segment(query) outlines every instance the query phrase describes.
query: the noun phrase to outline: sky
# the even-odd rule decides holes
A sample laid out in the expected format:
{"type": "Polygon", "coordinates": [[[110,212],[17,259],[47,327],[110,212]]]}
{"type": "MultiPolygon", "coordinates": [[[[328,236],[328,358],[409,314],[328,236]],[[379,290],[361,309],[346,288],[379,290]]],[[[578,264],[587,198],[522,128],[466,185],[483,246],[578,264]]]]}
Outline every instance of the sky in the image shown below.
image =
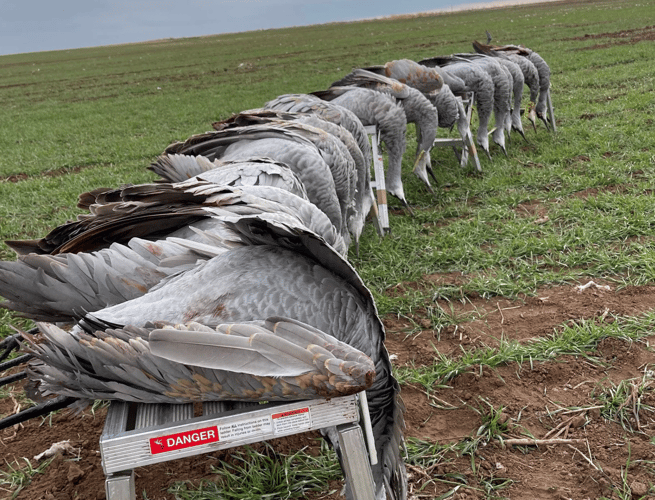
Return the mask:
{"type": "MultiPolygon", "coordinates": [[[[146,41],[167,38],[182,38],[216,34],[365,19],[423,12],[458,10],[465,8],[482,8],[491,4],[489,0],[383,0],[175,0],[0,0],[0,55],[68,49],[146,41]]],[[[524,3],[530,0],[506,0],[493,3],[507,4],[524,3]]]]}

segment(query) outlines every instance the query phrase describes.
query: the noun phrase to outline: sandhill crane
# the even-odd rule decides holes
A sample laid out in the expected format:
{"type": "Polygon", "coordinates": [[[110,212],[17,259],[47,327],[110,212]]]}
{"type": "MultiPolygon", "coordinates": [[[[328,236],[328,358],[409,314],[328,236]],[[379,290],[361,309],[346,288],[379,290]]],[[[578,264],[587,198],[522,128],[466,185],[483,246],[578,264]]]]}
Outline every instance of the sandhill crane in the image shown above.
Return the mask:
{"type": "Polygon", "coordinates": [[[534,63],[525,57],[510,53],[503,54],[503,57],[517,64],[520,68],[524,76],[524,81],[530,90],[529,103],[527,111],[527,116],[536,132],[536,113],[535,109],[538,98],[540,85],[538,71],[535,66],[534,63]]]}
{"type": "Polygon", "coordinates": [[[437,66],[429,67],[407,59],[387,62],[383,65],[363,68],[366,70],[398,80],[424,93],[437,109],[440,128],[451,128],[456,122],[458,131],[466,144],[470,135],[470,128],[461,98],[456,98],[455,93],[460,96],[468,91],[466,84],[461,78],[437,66]],[[440,86],[440,81],[444,82],[440,86]]]}
{"type": "Polygon", "coordinates": [[[358,173],[355,166],[355,162],[346,145],[337,137],[321,128],[298,119],[292,119],[290,114],[285,115],[269,110],[256,111],[256,110],[242,112],[222,121],[213,123],[213,128],[218,131],[236,128],[260,125],[270,125],[294,132],[307,139],[315,145],[325,160],[331,167],[337,191],[341,191],[344,199],[354,199],[358,173]]]}
{"type": "MultiPolygon", "coordinates": [[[[512,84],[513,102],[511,112],[509,119],[509,125],[506,129],[509,135],[510,130],[515,130],[527,141],[522,125],[521,118],[521,105],[523,93],[523,88],[525,84],[525,79],[523,71],[520,65],[511,59],[506,57],[497,57],[496,60],[510,72],[512,80],[512,84]]],[[[480,45],[477,41],[473,41],[473,47],[478,53],[493,57],[493,54],[487,54],[480,49],[480,45]]]]}
{"type": "Polygon", "coordinates": [[[338,165],[328,165],[314,143],[297,133],[277,127],[262,125],[260,126],[242,127],[204,133],[193,136],[182,142],[175,143],[166,148],[165,153],[207,157],[211,161],[218,159],[225,161],[247,159],[253,156],[265,156],[286,164],[297,174],[305,186],[310,200],[323,210],[340,232],[346,237],[347,229],[343,216],[350,199],[344,197],[347,187],[341,184],[339,192],[343,198],[339,198],[335,181],[331,169],[338,169],[338,165]]]}
{"type": "MultiPolygon", "coordinates": [[[[269,116],[270,110],[262,113],[241,113],[243,121],[253,125],[273,126],[296,133],[307,139],[314,144],[325,161],[329,165],[331,170],[342,211],[342,220],[349,233],[353,232],[351,225],[356,218],[356,212],[361,214],[361,205],[355,207],[358,178],[358,174],[354,160],[344,143],[337,137],[321,128],[296,120],[287,120],[277,117],[269,116]]],[[[224,124],[223,130],[245,126],[228,120],[224,124]]],[[[219,127],[219,123],[215,123],[214,128],[219,127]]]]}
{"type": "Polygon", "coordinates": [[[367,163],[352,134],[342,126],[326,120],[315,114],[273,110],[261,108],[243,111],[224,120],[214,122],[212,126],[216,130],[260,124],[267,124],[276,125],[289,130],[296,131],[316,144],[327,162],[331,163],[338,159],[346,163],[345,167],[349,175],[350,193],[351,202],[347,205],[346,221],[348,229],[357,246],[362,232],[366,216],[370,210],[370,164],[367,163]],[[319,129],[325,133],[317,134],[315,129],[319,129]]]}
{"type": "Polygon", "coordinates": [[[508,130],[507,125],[510,120],[511,94],[513,83],[511,73],[495,58],[480,54],[457,53],[453,57],[464,59],[483,68],[491,77],[494,83],[494,104],[495,126],[492,135],[494,142],[501,147],[503,152],[507,157],[507,151],[505,143],[505,131],[508,130]]]}
{"type": "MultiPolygon", "coordinates": [[[[292,112],[314,115],[344,128],[351,134],[356,142],[363,157],[365,167],[357,171],[361,173],[358,183],[358,196],[362,196],[362,203],[361,216],[365,218],[373,206],[374,202],[372,191],[370,173],[370,167],[372,160],[371,146],[365,128],[359,119],[351,110],[330,102],[324,101],[315,96],[307,94],[283,94],[264,104],[264,109],[292,112]]],[[[351,151],[351,155],[356,159],[356,153],[351,151]]]]}
{"type": "Polygon", "coordinates": [[[528,107],[527,115],[536,132],[536,114],[535,107],[539,96],[540,88],[539,72],[533,62],[528,58],[516,52],[508,51],[500,51],[494,50],[494,46],[490,45],[486,45],[474,40],[473,45],[476,52],[482,53],[502,59],[506,59],[518,64],[523,74],[525,85],[527,85],[530,91],[530,103],[528,107]]]}
{"type": "Polygon", "coordinates": [[[279,111],[274,109],[261,108],[243,111],[227,119],[215,122],[212,125],[215,130],[219,130],[233,126],[242,126],[257,123],[266,123],[276,120],[295,121],[321,129],[337,137],[345,146],[355,163],[358,179],[357,189],[362,190],[366,185],[366,175],[370,176],[370,166],[352,133],[342,125],[323,118],[317,114],[305,112],[279,111]]]}
{"type": "MultiPolygon", "coordinates": [[[[35,255],[76,255],[82,252],[95,252],[107,249],[114,243],[127,244],[139,240],[137,246],[145,245],[148,254],[148,242],[170,237],[205,243],[215,233],[225,235],[225,217],[253,215],[285,221],[291,217],[294,222],[303,225],[317,234],[344,256],[347,249],[342,238],[326,215],[307,199],[282,188],[265,185],[247,185],[234,187],[213,183],[202,178],[204,174],[179,183],[163,183],[128,186],[117,189],[99,189],[80,195],[79,208],[88,208],[88,213],[79,215],[78,219],[58,226],[43,238],[34,240],[6,241],[7,245],[20,256],[25,256],[24,266],[28,266],[35,255]]],[[[50,305],[24,299],[22,307],[31,302],[30,309],[38,308],[53,309],[50,305]]],[[[160,161],[175,161],[180,158],[190,159],[184,156],[163,156],[160,161]]],[[[95,299],[102,308],[107,304],[100,295],[95,299]]],[[[54,267],[53,279],[62,268],[54,267]]],[[[145,284],[141,283],[135,293],[140,293],[145,284]]],[[[91,311],[96,309],[87,304],[84,310],[91,311]]],[[[220,168],[205,172],[214,175],[220,168]]],[[[137,253],[144,254],[142,249],[133,248],[137,253]]],[[[15,264],[0,263],[1,268],[15,264]]],[[[58,256],[53,262],[61,260],[58,256]]],[[[111,251],[107,259],[111,260],[111,251]]]]}
{"type": "Polygon", "coordinates": [[[283,94],[265,103],[263,107],[267,109],[304,113],[310,113],[318,115],[324,119],[342,126],[351,132],[362,152],[368,165],[372,162],[371,148],[366,130],[359,119],[352,111],[337,104],[325,101],[311,94],[283,94]]]}
{"type": "Polygon", "coordinates": [[[397,80],[419,90],[426,94],[437,91],[444,85],[448,85],[456,93],[466,92],[466,84],[461,78],[444,71],[438,67],[427,67],[412,60],[406,59],[401,59],[388,62],[382,65],[364,67],[363,69],[397,80]]]}
{"type": "Polygon", "coordinates": [[[389,158],[385,180],[385,185],[388,192],[400,200],[411,214],[411,210],[405,196],[401,177],[402,161],[406,146],[406,135],[407,121],[405,113],[401,105],[397,103],[395,99],[388,95],[374,90],[349,87],[333,87],[329,89],[312,93],[323,100],[329,101],[351,110],[360,120],[365,125],[376,125],[380,133],[381,139],[386,145],[389,158]]]}
{"type": "MultiPolygon", "coordinates": [[[[161,279],[150,288],[131,285],[137,296],[128,299],[109,286],[102,290],[111,305],[82,316],[69,332],[47,323],[39,323],[40,334],[23,334],[37,360],[31,364],[30,377],[43,394],[59,394],[72,404],[72,400],[113,399],[144,402],[182,402],[218,399],[279,400],[347,394],[366,388],[378,461],[372,468],[377,498],[407,498],[407,479],[400,451],[404,426],[398,385],[392,375],[389,357],[384,345],[384,329],[371,295],[351,265],[321,238],[301,224],[283,223],[258,216],[225,217],[226,238],[214,237],[212,245],[177,239],[141,245],[156,270],[166,266],[166,245],[176,244],[184,250],[177,253],[177,260],[196,263],[186,270],[161,279]],[[162,325],[184,325],[171,331],[162,325]]],[[[0,295],[10,298],[2,306],[14,309],[61,300],[61,315],[74,319],[85,309],[88,297],[98,295],[92,288],[129,268],[140,267],[129,248],[116,242],[99,254],[59,256],[74,265],[55,264],[51,255],[30,255],[2,264],[0,295]],[[41,288],[25,278],[25,268],[58,275],[41,288]],[[24,303],[19,288],[26,288],[29,303],[24,303]],[[82,262],[93,272],[83,271],[82,262]],[[116,260],[106,258],[113,251],[116,260]],[[41,292],[41,300],[31,300],[41,292]]],[[[27,315],[39,320],[39,314],[29,310],[27,315]]]]}
{"type": "Polygon", "coordinates": [[[522,45],[490,45],[488,50],[504,54],[512,54],[524,57],[531,61],[537,70],[539,77],[539,94],[536,105],[535,111],[538,118],[542,120],[548,130],[550,130],[549,120],[547,114],[547,103],[550,84],[551,71],[549,66],[543,58],[536,52],[522,45]]]}
{"type": "MultiPolygon", "coordinates": [[[[188,179],[202,175],[204,180],[218,184],[229,186],[245,186],[249,185],[258,186],[264,185],[278,187],[303,198],[308,199],[304,185],[296,174],[285,164],[263,157],[252,157],[245,160],[231,161],[210,161],[202,156],[173,155],[162,155],[153,162],[148,168],[160,176],[161,180],[156,182],[182,182],[188,179]]],[[[84,201],[80,200],[77,207],[87,209],[84,201]]],[[[95,202],[91,197],[87,204],[95,202]]]]}
{"type": "Polygon", "coordinates": [[[419,61],[420,64],[430,67],[440,67],[446,71],[455,75],[462,79],[466,84],[468,91],[474,92],[478,117],[478,129],[476,135],[477,143],[490,159],[491,157],[489,149],[488,132],[488,127],[494,104],[494,84],[492,79],[487,72],[469,62],[456,59],[452,57],[433,57],[419,61]]]}
{"type": "Polygon", "coordinates": [[[436,181],[431,167],[430,152],[436,136],[439,121],[437,109],[422,92],[410,86],[401,83],[396,80],[362,69],[355,69],[349,74],[332,84],[332,86],[356,86],[379,91],[388,94],[397,99],[403,108],[408,123],[414,123],[416,127],[417,141],[416,160],[413,171],[424,183],[430,192],[434,192],[427,177],[428,171],[436,181]]]}

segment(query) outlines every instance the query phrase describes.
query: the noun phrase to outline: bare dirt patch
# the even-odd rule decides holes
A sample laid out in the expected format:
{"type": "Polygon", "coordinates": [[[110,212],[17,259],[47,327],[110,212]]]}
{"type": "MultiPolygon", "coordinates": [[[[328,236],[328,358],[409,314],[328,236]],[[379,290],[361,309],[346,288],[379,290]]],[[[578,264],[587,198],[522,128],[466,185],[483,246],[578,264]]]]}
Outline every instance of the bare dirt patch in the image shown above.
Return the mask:
{"type": "MultiPolygon", "coordinates": [[[[655,429],[653,412],[635,411],[627,425],[610,419],[599,410],[603,394],[627,382],[636,388],[655,364],[655,355],[647,345],[607,338],[599,345],[596,355],[604,364],[591,363],[583,357],[564,356],[553,362],[503,366],[497,369],[481,368],[454,377],[445,388],[436,388],[428,394],[424,387],[403,387],[403,397],[407,406],[407,435],[427,441],[440,443],[473,440],[492,409],[501,410],[507,425],[503,435],[505,439],[532,437],[536,439],[552,438],[558,430],[569,442],[547,442],[538,446],[502,446],[497,442],[477,450],[472,457],[447,452],[428,474],[451,483],[429,482],[424,469],[411,468],[414,487],[429,498],[446,493],[458,484],[467,484],[451,498],[485,498],[484,487],[504,485],[497,493],[501,498],[578,499],[618,498],[616,491],[626,491],[626,482],[638,499],[644,496],[655,479],[650,464],[655,458],[655,447],[652,441],[655,429]]],[[[541,289],[536,296],[513,301],[500,297],[489,299],[475,298],[448,304],[456,315],[475,319],[459,323],[439,332],[427,329],[411,335],[412,323],[405,318],[385,317],[388,334],[387,344],[398,366],[429,366],[437,352],[456,358],[462,349],[497,345],[501,338],[525,342],[552,334],[568,321],[614,321],[611,315],[638,315],[651,309],[655,298],[655,287],[634,287],[617,291],[593,286],[580,290],[572,285],[541,289]]],[[[641,403],[655,402],[654,394],[648,391],[641,403]]],[[[420,317],[411,319],[420,324],[420,317]]]]}
{"type": "MultiPolygon", "coordinates": [[[[562,431],[558,438],[572,440],[564,444],[545,444],[537,446],[503,446],[496,442],[478,449],[472,457],[446,452],[431,469],[409,467],[412,490],[431,499],[461,485],[452,498],[485,498],[484,487],[504,485],[496,494],[506,498],[577,499],[616,498],[611,491],[623,488],[625,476],[635,491],[646,491],[655,480],[651,464],[655,463],[655,415],[643,408],[655,405],[654,392],[644,391],[640,398],[641,409],[623,425],[600,414],[600,394],[627,380],[636,387],[646,371],[655,366],[655,354],[644,344],[608,339],[601,343],[596,354],[605,364],[594,364],[581,357],[565,356],[553,362],[503,366],[497,369],[480,368],[453,378],[445,388],[436,388],[428,394],[423,387],[405,386],[402,393],[406,408],[406,436],[441,444],[472,440],[491,409],[501,409],[506,420],[505,439],[525,437],[526,432],[540,440],[554,430],[562,431]],[[633,432],[626,431],[624,425],[632,426],[633,432]]],[[[500,296],[491,299],[475,298],[445,303],[462,322],[438,332],[419,313],[413,320],[426,327],[408,337],[407,332],[415,329],[408,319],[386,316],[387,345],[396,366],[433,364],[436,351],[455,357],[463,348],[497,345],[500,338],[524,342],[552,334],[566,322],[584,320],[613,321],[612,315],[638,315],[651,309],[655,303],[655,286],[633,287],[617,290],[591,286],[579,291],[574,285],[541,289],[537,295],[511,301],[500,296]]],[[[77,416],[59,412],[51,420],[27,422],[21,429],[8,429],[0,433],[0,446],[4,460],[1,470],[24,465],[26,457],[36,467],[33,457],[55,442],[68,439],[79,454],[59,456],[21,492],[17,498],[37,500],[87,498],[104,499],[104,479],[97,445],[104,421],[104,408],[92,415],[89,411],[77,416]]],[[[229,453],[221,452],[137,469],[136,488],[148,498],[173,499],[166,491],[175,481],[212,479],[211,466],[229,458],[229,453]]],[[[319,435],[314,433],[292,439],[273,442],[276,451],[289,453],[304,446],[317,452],[319,435]]],[[[457,273],[427,276],[425,281],[445,285],[457,285],[464,279],[457,273]]],[[[0,399],[0,414],[12,413],[15,404],[8,398],[0,399]]],[[[339,498],[335,493],[311,498],[339,498]]]]}
{"type": "MultiPolygon", "coordinates": [[[[408,437],[443,444],[473,440],[491,411],[501,409],[503,439],[524,438],[527,433],[537,439],[552,439],[539,445],[502,445],[496,439],[470,456],[446,452],[430,468],[408,467],[411,494],[416,498],[433,498],[452,491],[450,498],[462,500],[490,497],[559,500],[564,499],[631,498],[654,498],[655,420],[649,408],[655,406],[652,390],[638,390],[655,364],[655,355],[646,343],[633,343],[609,338],[599,344],[596,354],[603,364],[591,363],[583,357],[564,356],[553,362],[502,366],[496,369],[479,368],[453,378],[442,388],[403,387],[408,437]],[[635,390],[623,423],[600,412],[602,395],[624,381],[635,390]],[[569,441],[556,443],[553,437],[569,441]]],[[[410,319],[386,316],[387,346],[397,367],[431,365],[437,351],[451,356],[466,348],[497,345],[501,337],[523,342],[550,335],[568,321],[613,321],[613,316],[635,316],[651,310],[655,301],[655,286],[604,289],[593,286],[580,291],[571,285],[541,289],[535,296],[516,299],[467,297],[463,301],[437,302],[460,320],[442,329],[418,312],[410,319]]],[[[105,499],[98,444],[106,411],[100,410],[94,415],[88,411],[79,416],[61,412],[43,421],[31,421],[17,429],[0,431],[1,473],[24,466],[26,458],[36,468],[34,456],[58,441],[68,439],[77,453],[58,457],[19,492],[18,499],[39,500],[105,499]]],[[[136,488],[139,498],[174,499],[166,490],[174,481],[212,478],[210,467],[229,454],[213,454],[137,469],[136,488]]],[[[655,39],[655,26],[647,26],[642,29],[583,36],[575,40],[609,40],[583,49],[594,49],[655,39]]],[[[307,446],[310,452],[318,450],[316,432],[302,438],[275,441],[273,448],[286,453],[307,446]]],[[[444,286],[460,286],[466,281],[459,274],[425,276],[425,281],[444,286]]],[[[16,400],[7,397],[0,399],[0,416],[14,413],[16,400]]],[[[538,204],[525,203],[523,209],[531,216],[542,215],[538,204]]],[[[394,291],[399,294],[419,284],[403,284],[394,291]]],[[[337,493],[309,497],[337,499],[337,493]]],[[[0,491],[1,498],[11,498],[11,491],[0,491]]],[[[527,163],[527,167],[544,168],[541,164],[527,163]]],[[[590,159],[579,157],[576,162],[585,163],[590,159]]],[[[593,119],[594,115],[582,115],[581,119],[593,119]]]]}
{"type": "Polygon", "coordinates": [[[585,50],[606,48],[613,45],[630,45],[645,41],[651,41],[655,40],[655,24],[641,28],[596,34],[585,34],[584,36],[571,38],[568,40],[579,40],[577,41],[607,39],[612,40],[605,43],[581,48],[578,50],[585,50]]]}

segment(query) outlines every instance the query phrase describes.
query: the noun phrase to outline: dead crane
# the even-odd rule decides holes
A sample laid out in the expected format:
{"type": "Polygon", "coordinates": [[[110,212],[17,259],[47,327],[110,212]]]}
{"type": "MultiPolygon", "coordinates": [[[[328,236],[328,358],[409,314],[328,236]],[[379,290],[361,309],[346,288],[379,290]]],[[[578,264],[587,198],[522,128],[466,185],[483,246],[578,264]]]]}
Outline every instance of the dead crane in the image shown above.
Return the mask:
{"type": "MultiPolygon", "coordinates": [[[[521,118],[521,104],[523,96],[523,90],[525,83],[525,78],[522,70],[519,64],[508,58],[499,57],[495,59],[510,73],[512,86],[512,93],[513,99],[511,107],[510,114],[507,118],[506,129],[508,133],[508,139],[510,135],[510,131],[515,130],[527,141],[523,128],[521,118]]],[[[477,52],[486,56],[492,56],[479,51],[476,47],[476,42],[472,43],[477,52]]]]}
{"type": "MultiPolygon", "coordinates": [[[[266,218],[278,218],[285,222],[290,216],[296,224],[301,224],[319,235],[343,256],[347,249],[342,237],[326,215],[304,196],[304,188],[297,194],[278,183],[250,185],[246,179],[242,185],[234,186],[212,182],[211,178],[233,177],[232,166],[244,166],[245,177],[253,177],[248,167],[254,163],[250,161],[231,165],[227,169],[216,168],[182,182],[146,184],[112,189],[101,188],[81,195],[77,206],[89,211],[58,227],[41,239],[12,241],[5,242],[20,256],[26,256],[26,264],[33,255],[72,255],[109,248],[114,243],[127,244],[138,239],[146,242],[170,237],[203,243],[216,232],[220,235],[225,235],[223,218],[245,215],[256,215],[266,218]]],[[[162,155],[156,163],[196,160],[207,161],[202,157],[193,158],[181,155],[162,155]]],[[[108,305],[99,293],[100,306],[108,305]]],[[[96,310],[89,305],[85,311],[96,310]]]]}
{"type": "MultiPolygon", "coordinates": [[[[342,169],[343,175],[347,173],[350,190],[349,196],[350,200],[346,207],[345,219],[348,230],[357,246],[363,229],[365,220],[372,204],[370,200],[370,164],[366,164],[363,154],[359,148],[352,134],[342,126],[326,120],[315,114],[273,110],[264,108],[243,111],[224,120],[213,122],[213,129],[220,130],[260,124],[273,125],[299,133],[315,143],[325,160],[330,164],[336,161],[344,165],[342,169]]],[[[347,182],[343,178],[342,183],[347,182]]]]}
{"type": "Polygon", "coordinates": [[[511,73],[496,59],[485,55],[474,53],[457,53],[454,57],[466,60],[483,68],[491,77],[494,84],[494,106],[495,126],[492,132],[492,136],[494,141],[501,149],[507,157],[507,151],[505,139],[505,132],[509,131],[508,124],[510,121],[511,99],[511,93],[513,85],[513,81],[511,73]]]}
{"type": "Polygon", "coordinates": [[[333,170],[339,170],[340,166],[336,164],[328,164],[313,142],[297,133],[278,127],[262,125],[256,126],[232,128],[195,135],[182,142],[175,143],[166,148],[165,153],[195,156],[204,156],[211,161],[218,159],[223,161],[248,159],[253,156],[265,156],[286,164],[297,174],[305,186],[310,200],[327,215],[345,238],[348,234],[343,215],[346,211],[346,205],[350,200],[347,196],[350,187],[341,183],[337,191],[335,178],[344,179],[339,173],[333,174],[333,170]]]}
{"type": "Polygon", "coordinates": [[[402,160],[406,147],[406,137],[407,119],[404,111],[400,105],[389,95],[370,89],[347,87],[334,87],[325,90],[312,93],[322,99],[339,105],[352,111],[364,125],[376,125],[380,133],[381,139],[386,145],[389,158],[385,180],[385,186],[388,192],[400,200],[411,214],[411,209],[405,197],[401,176],[402,160]]]}
{"type": "MultiPolygon", "coordinates": [[[[308,199],[304,185],[296,174],[286,164],[264,157],[252,157],[244,160],[232,161],[210,161],[202,156],[170,155],[164,154],[157,158],[148,168],[160,176],[160,182],[182,182],[194,177],[202,176],[203,180],[226,186],[269,186],[278,187],[294,194],[304,199],[308,199]]],[[[81,201],[81,208],[89,208],[81,201]]],[[[90,200],[86,203],[94,202],[97,200],[90,200]]]]}
{"type": "Polygon", "coordinates": [[[549,120],[547,112],[547,104],[550,86],[551,71],[549,66],[543,58],[536,52],[522,45],[495,45],[490,47],[491,50],[502,53],[510,53],[525,57],[531,61],[537,69],[539,77],[539,94],[536,105],[535,111],[538,118],[542,120],[547,129],[551,131],[551,124],[549,124],[549,120]]]}
{"type": "MultiPolygon", "coordinates": [[[[358,180],[357,195],[362,197],[360,219],[364,219],[374,205],[371,185],[370,168],[372,160],[371,146],[365,128],[357,116],[350,110],[336,104],[322,100],[315,96],[308,94],[285,94],[265,103],[264,108],[277,111],[294,112],[306,115],[313,115],[341,127],[351,134],[358,147],[364,162],[360,166],[358,180]]],[[[345,140],[353,158],[357,161],[357,153],[352,150],[352,145],[349,140],[345,140]]],[[[300,121],[310,120],[308,118],[301,118],[300,121]]]]}
{"type": "Polygon", "coordinates": [[[527,114],[528,118],[532,124],[536,132],[536,105],[540,91],[540,77],[537,68],[530,58],[521,55],[517,52],[509,51],[496,51],[492,45],[485,45],[474,40],[473,45],[476,52],[482,53],[502,59],[506,59],[518,64],[523,74],[525,85],[527,85],[530,91],[530,103],[528,107],[527,114]]]}
{"type": "Polygon", "coordinates": [[[464,143],[468,141],[470,134],[470,127],[462,101],[462,97],[468,90],[465,82],[457,76],[437,66],[429,67],[408,59],[403,59],[388,62],[383,65],[371,66],[364,69],[399,81],[422,92],[438,110],[439,128],[450,128],[455,124],[464,143]]]}
{"type": "Polygon", "coordinates": [[[399,102],[403,108],[408,123],[414,123],[416,128],[417,142],[416,158],[413,171],[424,183],[430,192],[434,192],[427,176],[428,172],[437,182],[431,167],[430,150],[435,140],[439,121],[437,109],[422,92],[414,88],[387,77],[362,69],[355,69],[349,74],[332,84],[332,86],[353,86],[367,88],[389,94],[399,102]]]}
{"type": "Polygon", "coordinates": [[[492,78],[481,68],[474,65],[467,61],[463,61],[449,56],[428,58],[418,62],[421,64],[430,67],[440,67],[444,70],[457,76],[465,82],[467,90],[473,92],[475,96],[476,106],[478,117],[478,129],[476,135],[476,140],[481,149],[491,158],[489,149],[488,128],[493,110],[494,102],[494,84],[492,78]]]}
{"type": "Polygon", "coordinates": [[[466,88],[465,82],[458,77],[442,70],[440,67],[427,67],[409,59],[401,59],[388,62],[382,65],[364,67],[363,69],[397,80],[410,86],[426,94],[437,91],[444,85],[448,85],[456,93],[464,92],[466,88]]]}
{"type": "MultiPolygon", "coordinates": [[[[78,320],[69,332],[48,323],[39,323],[39,334],[22,334],[36,360],[31,362],[29,376],[43,394],[59,394],[68,405],[78,400],[111,399],[145,402],[181,402],[229,399],[250,400],[282,400],[348,394],[366,388],[379,464],[373,467],[377,498],[407,498],[407,480],[401,455],[403,420],[398,384],[391,374],[391,365],[384,344],[384,330],[371,295],[351,265],[305,225],[248,215],[224,218],[225,237],[212,236],[204,244],[176,237],[135,246],[145,253],[136,257],[129,247],[118,243],[95,253],[61,254],[55,264],[54,256],[31,254],[1,265],[0,295],[9,299],[2,305],[36,319],[78,320]],[[127,298],[111,286],[103,288],[103,299],[116,305],[103,307],[94,288],[131,268],[139,269],[144,258],[152,262],[150,287],[124,281],[122,288],[131,287],[135,297],[127,298]],[[157,277],[155,271],[168,265],[169,245],[177,245],[176,262],[194,263],[187,270],[157,277]],[[92,314],[84,312],[92,296],[99,306],[92,314]],[[41,311],[29,310],[36,303],[41,311]]],[[[132,214],[126,213],[124,223],[132,226],[132,214]]]]}
{"type": "Polygon", "coordinates": [[[264,109],[269,109],[294,112],[315,114],[326,120],[342,126],[352,134],[356,141],[369,166],[372,160],[371,148],[366,130],[359,119],[352,111],[337,104],[325,101],[311,94],[283,94],[269,101],[264,104],[264,109]]]}

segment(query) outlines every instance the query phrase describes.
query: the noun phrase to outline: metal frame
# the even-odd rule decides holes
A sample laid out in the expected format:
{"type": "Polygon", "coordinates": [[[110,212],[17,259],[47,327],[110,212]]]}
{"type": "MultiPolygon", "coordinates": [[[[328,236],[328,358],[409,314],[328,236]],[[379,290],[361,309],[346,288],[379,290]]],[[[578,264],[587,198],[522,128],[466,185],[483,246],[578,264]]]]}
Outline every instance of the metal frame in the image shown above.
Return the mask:
{"type": "Polygon", "coordinates": [[[547,94],[547,104],[550,120],[550,122],[552,126],[553,132],[557,132],[557,130],[555,120],[554,111],[551,96],[550,88],[549,87],[547,94]]]}
{"type": "Polygon", "coordinates": [[[474,167],[478,172],[482,170],[472,135],[470,129],[470,125],[472,117],[472,111],[474,99],[474,93],[469,92],[462,100],[466,113],[469,130],[464,138],[436,138],[432,147],[447,147],[452,146],[457,157],[459,158],[461,167],[464,168],[469,164],[469,158],[473,159],[474,167]],[[461,154],[459,154],[459,148],[461,148],[461,154]]]}
{"type": "Polygon", "coordinates": [[[374,201],[373,207],[374,213],[374,224],[379,235],[383,236],[390,231],[389,217],[387,203],[387,193],[385,183],[385,175],[382,152],[380,146],[380,135],[375,125],[368,125],[365,129],[370,138],[373,158],[373,175],[371,179],[371,195],[374,201]],[[375,194],[372,192],[375,188],[375,194]]]}
{"type": "Polygon", "coordinates": [[[341,456],[347,488],[352,490],[356,499],[374,500],[374,485],[369,460],[376,454],[368,455],[362,430],[359,424],[360,410],[367,403],[358,401],[358,394],[339,398],[265,404],[233,403],[204,403],[202,416],[193,418],[193,404],[142,404],[111,402],[100,443],[102,466],[106,476],[106,500],[135,500],[134,468],[140,467],[196,455],[324,428],[336,427],[342,452],[341,456]]]}

